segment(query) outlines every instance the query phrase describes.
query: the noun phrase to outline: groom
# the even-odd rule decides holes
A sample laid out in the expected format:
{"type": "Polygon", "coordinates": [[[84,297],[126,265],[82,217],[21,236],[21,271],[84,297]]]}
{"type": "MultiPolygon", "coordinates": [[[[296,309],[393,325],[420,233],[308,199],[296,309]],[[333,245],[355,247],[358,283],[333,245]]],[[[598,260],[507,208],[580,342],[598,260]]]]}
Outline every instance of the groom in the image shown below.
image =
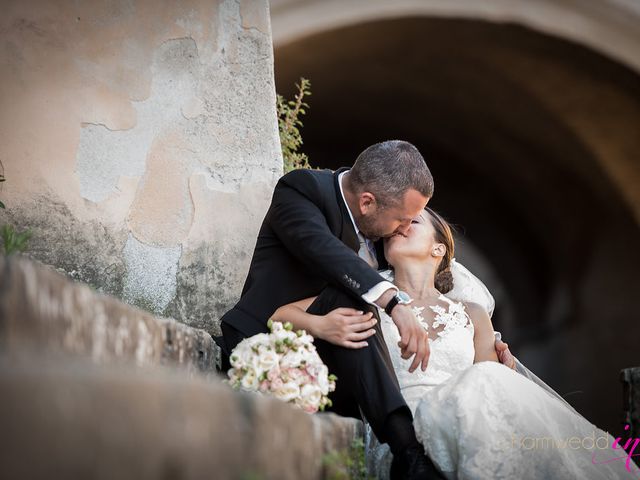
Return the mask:
{"type": "Polygon", "coordinates": [[[346,307],[377,315],[376,306],[386,310],[400,331],[403,358],[413,358],[410,370],[427,367],[429,352],[428,334],[419,324],[401,292],[377,273],[376,269],[385,265],[379,239],[408,232],[412,219],[422,211],[433,194],[433,179],[423,157],[412,144],[402,141],[387,141],[370,146],[359,155],[351,169],[342,168],[337,171],[296,170],[282,177],[276,185],[271,204],[261,227],[248,275],[239,302],[222,317],[223,347],[223,370],[229,369],[228,354],[242,339],[268,330],[267,321],[278,307],[305,298],[318,296],[307,312],[324,316],[317,330],[328,333],[316,337],[316,349],[331,373],[337,374],[336,390],[331,396],[334,411],[339,414],[359,418],[363,413],[380,442],[388,443],[393,454],[392,475],[397,478],[441,478],[416,438],[411,413],[402,396],[380,328],[373,333],[371,329],[376,320],[360,315],[336,315],[335,308],[346,307]]]}

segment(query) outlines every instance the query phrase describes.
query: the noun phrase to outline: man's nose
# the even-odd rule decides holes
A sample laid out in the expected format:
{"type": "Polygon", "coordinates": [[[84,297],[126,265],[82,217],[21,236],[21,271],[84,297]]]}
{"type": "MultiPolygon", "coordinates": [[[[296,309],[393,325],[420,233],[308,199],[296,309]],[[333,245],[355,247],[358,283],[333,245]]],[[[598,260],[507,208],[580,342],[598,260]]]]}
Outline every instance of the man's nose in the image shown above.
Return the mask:
{"type": "Polygon", "coordinates": [[[406,224],[400,224],[396,230],[397,230],[397,232],[405,236],[406,236],[411,226],[411,222],[407,222],[406,224]]]}

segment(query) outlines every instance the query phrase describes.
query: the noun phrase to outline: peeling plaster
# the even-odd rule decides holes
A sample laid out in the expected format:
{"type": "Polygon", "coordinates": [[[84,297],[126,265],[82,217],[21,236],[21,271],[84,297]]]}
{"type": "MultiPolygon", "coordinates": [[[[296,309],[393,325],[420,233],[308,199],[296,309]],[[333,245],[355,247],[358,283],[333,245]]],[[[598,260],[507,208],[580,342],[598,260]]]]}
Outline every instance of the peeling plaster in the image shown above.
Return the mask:
{"type": "Polygon", "coordinates": [[[126,268],[123,297],[126,302],[143,308],[155,313],[161,313],[175,296],[177,286],[176,279],[178,264],[181,254],[181,247],[163,248],[151,247],[136,240],[133,236],[129,236],[123,251],[123,255],[126,268]]]}
{"type": "Polygon", "coordinates": [[[80,183],[80,193],[83,198],[97,203],[104,200],[115,191],[120,176],[139,177],[145,173],[147,155],[155,138],[169,125],[178,125],[186,121],[181,111],[182,106],[193,98],[197,81],[197,47],[192,37],[166,41],[159,48],[152,68],[153,78],[150,98],[141,102],[133,102],[137,118],[137,125],[128,131],[112,131],[104,126],[86,124],[81,132],[76,163],[76,170],[80,183]]]}

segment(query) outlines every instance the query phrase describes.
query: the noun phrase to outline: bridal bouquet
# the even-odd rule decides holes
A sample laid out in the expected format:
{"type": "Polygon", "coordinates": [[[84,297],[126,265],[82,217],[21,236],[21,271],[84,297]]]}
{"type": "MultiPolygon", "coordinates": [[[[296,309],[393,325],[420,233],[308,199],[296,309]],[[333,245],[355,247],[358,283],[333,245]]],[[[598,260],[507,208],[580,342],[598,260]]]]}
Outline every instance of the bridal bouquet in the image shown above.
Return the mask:
{"type": "Polygon", "coordinates": [[[233,388],[269,394],[299,407],[309,413],[314,413],[332,404],[328,396],[329,392],[334,391],[336,377],[329,374],[326,366],[320,358],[313,344],[313,337],[302,330],[294,332],[291,323],[284,324],[269,320],[268,325],[270,333],[261,333],[245,339],[239,343],[230,355],[231,368],[228,373],[229,377],[228,382],[233,388]]]}

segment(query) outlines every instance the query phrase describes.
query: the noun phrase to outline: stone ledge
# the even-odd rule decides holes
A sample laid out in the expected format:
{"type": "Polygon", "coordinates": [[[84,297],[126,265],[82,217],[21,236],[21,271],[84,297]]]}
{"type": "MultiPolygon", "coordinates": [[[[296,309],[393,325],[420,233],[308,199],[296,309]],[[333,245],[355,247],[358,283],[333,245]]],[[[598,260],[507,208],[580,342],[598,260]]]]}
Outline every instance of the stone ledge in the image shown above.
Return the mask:
{"type": "Polygon", "coordinates": [[[207,332],[187,326],[172,319],[164,319],[128,305],[112,297],[97,293],[86,285],[74,282],[48,267],[23,257],[0,258],[0,348],[6,352],[21,351],[28,349],[41,353],[62,353],[87,357],[96,363],[104,364],[117,362],[132,363],[138,366],[163,365],[181,366],[189,371],[214,372],[217,350],[215,343],[207,332]]]}
{"type": "Polygon", "coordinates": [[[355,438],[362,435],[362,422],[329,414],[310,415],[276,399],[236,392],[226,385],[195,375],[188,379],[183,372],[164,368],[131,368],[124,365],[98,366],[78,358],[25,357],[19,361],[5,356],[0,358],[0,385],[3,407],[0,411],[3,434],[0,443],[0,461],[4,477],[38,479],[60,478],[137,480],[166,478],[195,479],[211,478],[222,479],[318,479],[323,477],[322,456],[326,452],[347,448],[355,438]]]}

